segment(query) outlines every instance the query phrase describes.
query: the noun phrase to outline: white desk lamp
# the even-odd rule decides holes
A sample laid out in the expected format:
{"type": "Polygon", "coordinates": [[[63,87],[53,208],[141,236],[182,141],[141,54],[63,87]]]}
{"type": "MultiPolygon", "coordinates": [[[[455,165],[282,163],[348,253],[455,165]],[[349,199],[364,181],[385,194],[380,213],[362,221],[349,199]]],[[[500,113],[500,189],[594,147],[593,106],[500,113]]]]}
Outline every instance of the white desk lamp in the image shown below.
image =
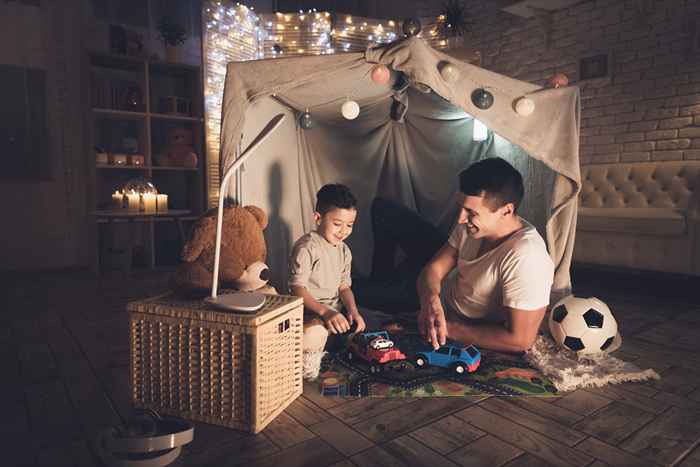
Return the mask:
{"type": "Polygon", "coordinates": [[[253,292],[240,292],[217,296],[218,288],[218,281],[223,215],[224,200],[226,196],[228,183],[235,172],[251,154],[255,148],[261,144],[284,119],[284,114],[277,114],[268,123],[248,147],[225,172],[222,179],[219,196],[216,237],[214,266],[211,296],[204,299],[209,303],[217,307],[233,311],[254,311],[262,307],[265,302],[264,294],[253,292]]]}

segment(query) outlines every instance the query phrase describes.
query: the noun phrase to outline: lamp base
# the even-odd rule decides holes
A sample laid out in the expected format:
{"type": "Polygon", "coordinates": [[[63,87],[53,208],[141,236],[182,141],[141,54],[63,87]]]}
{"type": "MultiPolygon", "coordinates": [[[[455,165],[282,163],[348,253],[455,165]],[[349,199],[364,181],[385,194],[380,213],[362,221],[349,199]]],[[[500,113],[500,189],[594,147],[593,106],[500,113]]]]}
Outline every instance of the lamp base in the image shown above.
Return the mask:
{"type": "Polygon", "coordinates": [[[262,308],[265,303],[265,296],[262,294],[254,292],[238,292],[227,294],[219,295],[216,297],[209,297],[205,298],[205,302],[218,308],[230,311],[243,312],[254,312],[262,308]]]}

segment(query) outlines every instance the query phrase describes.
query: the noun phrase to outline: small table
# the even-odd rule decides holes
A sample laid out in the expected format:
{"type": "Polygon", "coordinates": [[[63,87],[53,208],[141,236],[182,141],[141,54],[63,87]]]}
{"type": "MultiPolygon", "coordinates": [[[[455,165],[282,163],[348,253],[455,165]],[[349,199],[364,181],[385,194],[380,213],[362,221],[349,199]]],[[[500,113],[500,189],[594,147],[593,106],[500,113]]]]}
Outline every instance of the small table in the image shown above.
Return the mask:
{"type": "MultiPolygon", "coordinates": [[[[96,223],[105,223],[110,224],[116,221],[127,221],[133,226],[135,221],[144,221],[151,222],[151,230],[150,239],[151,243],[149,265],[151,269],[155,269],[155,243],[153,237],[153,230],[152,223],[154,220],[165,221],[175,221],[178,229],[181,244],[184,245],[186,241],[186,237],[183,224],[183,220],[196,220],[198,216],[191,216],[191,211],[182,209],[170,209],[166,211],[151,212],[135,211],[130,211],[126,209],[110,209],[106,210],[96,210],[92,212],[96,219],[96,223]]],[[[128,250],[128,254],[132,254],[133,242],[133,227],[129,239],[128,250]]],[[[100,272],[100,254],[98,250],[96,265],[96,272],[100,272]]]]}

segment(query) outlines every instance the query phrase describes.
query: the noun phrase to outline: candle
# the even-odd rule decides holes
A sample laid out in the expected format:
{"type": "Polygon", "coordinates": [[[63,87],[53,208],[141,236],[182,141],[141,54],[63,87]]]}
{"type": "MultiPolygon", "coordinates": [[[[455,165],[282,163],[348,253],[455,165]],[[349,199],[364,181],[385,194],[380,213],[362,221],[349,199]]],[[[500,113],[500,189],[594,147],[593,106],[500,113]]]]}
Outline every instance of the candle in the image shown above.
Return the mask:
{"type": "Polygon", "coordinates": [[[140,195],[137,193],[132,192],[127,194],[127,202],[128,210],[134,212],[138,212],[140,208],[140,195]]]}
{"type": "Polygon", "coordinates": [[[155,213],[156,211],[157,201],[156,194],[148,193],[144,193],[142,196],[144,208],[145,213],[155,213]]]}
{"type": "Polygon", "coordinates": [[[166,194],[157,194],[156,197],[157,211],[161,212],[168,211],[168,195],[166,194]]]}
{"type": "Polygon", "coordinates": [[[118,209],[124,208],[123,207],[123,195],[120,191],[115,191],[112,195],[112,202],[113,208],[118,209]]]}

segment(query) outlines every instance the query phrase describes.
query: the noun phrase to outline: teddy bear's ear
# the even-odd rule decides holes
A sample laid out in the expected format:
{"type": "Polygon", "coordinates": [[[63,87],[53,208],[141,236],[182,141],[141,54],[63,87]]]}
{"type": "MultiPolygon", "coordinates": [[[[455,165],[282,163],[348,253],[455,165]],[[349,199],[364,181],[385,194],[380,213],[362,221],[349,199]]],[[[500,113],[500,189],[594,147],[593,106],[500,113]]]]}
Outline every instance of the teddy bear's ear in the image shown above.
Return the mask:
{"type": "Polygon", "coordinates": [[[268,223],[268,217],[266,213],[260,208],[252,205],[248,205],[243,208],[247,210],[255,217],[257,221],[261,226],[263,230],[267,227],[268,223]]]}

